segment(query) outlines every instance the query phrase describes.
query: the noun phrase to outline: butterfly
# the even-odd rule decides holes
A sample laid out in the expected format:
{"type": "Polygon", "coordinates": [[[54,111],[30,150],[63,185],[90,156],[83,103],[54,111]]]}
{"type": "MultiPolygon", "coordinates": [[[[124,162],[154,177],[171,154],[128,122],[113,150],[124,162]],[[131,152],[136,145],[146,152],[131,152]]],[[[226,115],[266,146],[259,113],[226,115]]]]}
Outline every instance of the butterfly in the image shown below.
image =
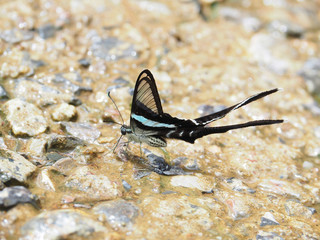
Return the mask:
{"type": "Polygon", "coordinates": [[[224,117],[230,112],[268,95],[276,92],[280,89],[277,88],[259,93],[244,100],[232,106],[208,115],[193,119],[185,119],[174,117],[163,111],[160,98],[154,78],[152,74],[149,70],[145,69],[140,74],[136,82],[133,95],[129,126],[124,124],[121,127],[121,134],[126,136],[128,138],[128,142],[132,141],[142,143],[146,143],[153,147],[166,147],[167,145],[166,139],[173,139],[182,140],[190,143],[194,143],[196,139],[212,134],[224,133],[230,130],[255,126],[277,124],[282,123],[284,120],[257,120],[239,124],[211,127],[205,126],[212,122],[220,119],[224,117]]]}

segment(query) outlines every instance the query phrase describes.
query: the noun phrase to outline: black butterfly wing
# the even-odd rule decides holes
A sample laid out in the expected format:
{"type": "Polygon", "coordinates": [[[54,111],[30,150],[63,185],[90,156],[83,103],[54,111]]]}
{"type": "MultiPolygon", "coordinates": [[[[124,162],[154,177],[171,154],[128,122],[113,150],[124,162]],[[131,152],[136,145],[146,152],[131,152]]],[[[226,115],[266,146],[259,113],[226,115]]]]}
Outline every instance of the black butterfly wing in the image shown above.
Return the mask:
{"type": "Polygon", "coordinates": [[[266,91],[262,92],[261,92],[246,99],[232,106],[222,110],[209,115],[204,116],[196,119],[193,119],[200,125],[206,125],[212,122],[220,119],[224,117],[229,113],[232,111],[242,107],[252,102],[271,94],[276,92],[280,90],[277,88],[266,91]]]}
{"type": "Polygon", "coordinates": [[[150,71],[146,69],[142,71],[138,77],[135,87],[133,96],[131,113],[130,118],[130,126],[133,132],[137,135],[157,135],[159,127],[166,125],[161,125],[157,120],[163,115],[163,111],[159,95],[155,81],[153,76],[150,71]]]}

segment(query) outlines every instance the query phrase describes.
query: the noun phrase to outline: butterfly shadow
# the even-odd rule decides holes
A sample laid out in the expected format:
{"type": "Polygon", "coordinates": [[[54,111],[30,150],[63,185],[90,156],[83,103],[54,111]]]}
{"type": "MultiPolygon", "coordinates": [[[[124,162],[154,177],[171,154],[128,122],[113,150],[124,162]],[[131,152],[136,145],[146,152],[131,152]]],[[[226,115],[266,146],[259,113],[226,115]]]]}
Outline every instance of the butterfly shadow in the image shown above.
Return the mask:
{"type": "Polygon", "coordinates": [[[160,175],[172,176],[175,175],[186,175],[193,173],[189,171],[186,171],[177,165],[171,165],[167,163],[164,157],[155,154],[149,150],[144,148],[139,156],[135,155],[129,151],[128,152],[129,147],[127,142],[121,142],[118,147],[116,151],[119,158],[123,161],[131,161],[134,165],[134,178],[139,179],[145,176],[149,175],[154,172],[160,175]],[[145,157],[140,156],[142,155],[145,157]]]}

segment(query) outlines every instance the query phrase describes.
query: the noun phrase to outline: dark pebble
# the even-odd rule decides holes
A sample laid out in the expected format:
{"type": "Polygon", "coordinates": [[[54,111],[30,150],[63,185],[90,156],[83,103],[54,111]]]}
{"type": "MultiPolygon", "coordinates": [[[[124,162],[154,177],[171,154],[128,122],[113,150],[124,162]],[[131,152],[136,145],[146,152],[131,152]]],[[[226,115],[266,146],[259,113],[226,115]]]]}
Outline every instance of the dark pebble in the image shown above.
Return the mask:
{"type": "Polygon", "coordinates": [[[315,208],[309,207],[308,208],[312,214],[312,215],[318,212],[317,211],[315,208]]]}
{"type": "Polygon", "coordinates": [[[63,73],[59,73],[55,75],[54,82],[59,87],[66,90],[66,89],[75,94],[76,95],[80,95],[82,91],[83,92],[92,92],[92,88],[88,85],[88,86],[83,84],[83,80],[80,74],[79,73],[75,73],[75,79],[71,80],[67,79],[64,75],[63,73]]]}
{"type": "Polygon", "coordinates": [[[180,167],[176,166],[171,166],[167,163],[163,157],[158,156],[154,154],[150,151],[146,149],[143,149],[144,152],[148,160],[147,165],[151,171],[153,171],[161,175],[181,175],[186,174],[180,167]]]}
{"type": "Polygon", "coordinates": [[[47,164],[49,165],[51,165],[55,162],[65,157],[66,156],[56,152],[50,152],[52,153],[47,153],[46,156],[47,160],[50,161],[51,164],[47,164]]]}
{"type": "Polygon", "coordinates": [[[271,22],[268,27],[269,31],[274,32],[278,32],[292,38],[301,38],[303,35],[305,31],[300,25],[291,22],[289,21],[275,20],[271,22]]]}
{"type": "Polygon", "coordinates": [[[265,215],[261,217],[261,221],[260,225],[261,227],[269,225],[279,225],[279,223],[274,219],[273,215],[269,212],[268,212],[266,213],[265,214],[265,215]]]}
{"type": "Polygon", "coordinates": [[[63,152],[70,151],[74,150],[77,146],[82,146],[84,145],[84,141],[76,137],[70,136],[56,135],[51,138],[48,143],[47,152],[63,152]]]}
{"type": "Polygon", "coordinates": [[[4,88],[4,87],[0,85],[0,98],[1,100],[6,99],[10,98],[9,97],[8,94],[4,88]]]}
{"type": "Polygon", "coordinates": [[[78,61],[81,66],[86,68],[90,66],[91,62],[89,59],[85,58],[79,60],[78,61]]]}
{"type": "Polygon", "coordinates": [[[44,39],[48,39],[49,38],[54,37],[56,31],[56,27],[51,24],[46,24],[38,28],[38,32],[40,37],[44,39]]]}
{"type": "Polygon", "coordinates": [[[73,97],[68,103],[71,105],[76,106],[80,106],[82,103],[83,102],[79,99],[75,97],[73,97]]]}
{"type": "Polygon", "coordinates": [[[37,196],[33,195],[28,189],[22,186],[16,186],[12,187],[7,187],[0,191],[0,207],[9,208],[14,206],[20,203],[29,203],[33,205],[34,207],[38,209],[39,207],[37,202],[38,200],[37,196]]]}
{"type": "Polygon", "coordinates": [[[124,180],[122,180],[122,184],[126,191],[129,191],[132,187],[129,183],[124,180]]]}

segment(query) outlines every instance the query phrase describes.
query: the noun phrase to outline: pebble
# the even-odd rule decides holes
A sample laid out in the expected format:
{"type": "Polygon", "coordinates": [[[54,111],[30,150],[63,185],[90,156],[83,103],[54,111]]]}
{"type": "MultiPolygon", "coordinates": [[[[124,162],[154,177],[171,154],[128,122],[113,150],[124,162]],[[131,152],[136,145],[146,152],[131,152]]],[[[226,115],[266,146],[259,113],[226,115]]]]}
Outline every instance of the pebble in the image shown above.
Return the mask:
{"type": "Polygon", "coordinates": [[[255,32],[262,28],[262,23],[259,19],[244,12],[235,8],[227,7],[220,7],[219,10],[219,15],[228,20],[234,21],[235,22],[239,24],[248,32],[255,32]]]}
{"type": "Polygon", "coordinates": [[[4,207],[6,208],[15,206],[20,203],[28,203],[32,204],[35,208],[39,208],[38,204],[38,200],[37,196],[32,194],[28,189],[22,186],[15,186],[11,187],[7,187],[0,191],[0,207],[4,207]]]}
{"type": "Polygon", "coordinates": [[[52,119],[55,121],[67,121],[75,117],[77,114],[76,108],[72,105],[65,103],[60,103],[62,104],[58,104],[53,110],[51,114],[52,119]]]}
{"type": "Polygon", "coordinates": [[[308,161],[304,161],[303,164],[303,168],[306,169],[312,169],[314,165],[313,164],[313,163],[308,161]]]}
{"type": "Polygon", "coordinates": [[[251,211],[253,207],[257,207],[258,205],[255,198],[248,195],[241,194],[237,192],[230,192],[218,190],[215,189],[214,193],[214,197],[227,207],[228,211],[228,215],[234,220],[238,220],[248,218],[250,215],[251,211]]]}
{"type": "Polygon", "coordinates": [[[118,60],[124,58],[133,58],[137,57],[137,53],[134,49],[134,46],[130,44],[124,42],[114,37],[111,37],[107,38],[94,40],[90,48],[94,56],[103,59],[107,61],[113,61],[118,60]]]}
{"type": "Polygon", "coordinates": [[[42,168],[40,172],[37,177],[36,181],[36,185],[40,188],[45,190],[55,192],[56,190],[55,184],[54,183],[51,179],[50,173],[48,168],[42,168]]]}
{"type": "Polygon", "coordinates": [[[91,82],[89,79],[85,79],[88,81],[84,81],[81,76],[78,72],[70,72],[66,73],[61,73],[55,74],[55,76],[53,80],[53,82],[56,86],[65,91],[67,91],[71,92],[76,95],[80,95],[83,92],[92,92],[92,90],[91,85],[90,87],[91,82]]]}
{"type": "Polygon", "coordinates": [[[129,191],[132,187],[127,181],[123,180],[122,179],[122,184],[126,191],[129,191]]]}
{"type": "Polygon", "coordinates": [[[147,168],[148,169],[161,175],[178,175],[185,174],[185,172],[178,166],[172,166],[167,163],[163,157],[155,155],[150,151],[146,149],[143,149],[143,151],[147,158],[147,161],[143,163],[147,168]]]}
{"type": "Polygon", "coordinates": [[[39,36],[44,39],[46,39],[54,37],[56,30],[57,30],[56,27],[49,23],[50,24],[46,24],[39,27],[38,30],[39,36]]]}
{"type": "Polygon", "coordinates": [[[316,126],[318,127],[315,127],[314,132],[315,136],[319,139],[320,139],[320,126],[316,126]]]}
{"type": "Polygon", "coordinates": [[[112,90],[121,88],[126,87],[130,85],[130,82],[122,77],[119,77],[115,79],[114,78],[113,83],[116,85],[112,85],[107,88],[106,92],[111,92],[112,90]]]}
{"type": "Polygon", "coordinates": [[[27,141],[26,148],[26,153],[31,155],[33,157],[43,157],[46,151],[47,144],[47,140],[45,139],[32,138],[27,141]]]}
{"type": "Polygon", "coordinates": [[[249,53],[251,53],[253,59],[259,63],[262,66],[266,68],[276,74],[281,75],[287,72],[290,68],[290,62],[289,58],[294,56],[296,54],[295,50],[286,43],[284,39],[280,39],[266,34],[260,33],[255,35],[251,38],[251,42],[249,48],[249,53]],[[279,51],[283,52],[281,56],[279,56],[279,51]]]}
{"type": "Polygon", "coordinates": [[[304,28],[299,25],[289,21],[281,20],[274,20],[272,21],[271,21],[268,27],[268,30],[271,32],[277,32],[281,34],[285,34],[288,37],[301,38],[305,31],[304,28]]]}
{"type": "Polygon", "coordinates": [[[107,221],[112,227],[113,229],[118,230],[127,230],[132,229],[134,222],[134,221],[139,215],[139,208],[133,203],[121,199],[119,200],[112,200],[107,202],[103,202],[97,205],[92,209],[94,213],[104,217],[107,221]]]}
{"type": "Polygon", "coordinates": [[[74,193],[78,200],[79,199],[90,201],[99,200],[97,201],[105,200],[109,200],[114,199],[118,197],[121,197],[122,193],[120,189],[120,184],[116,182],[110,181],[108,177],[104,175],[100,174],[95,174],[95,171],[86,166],[77,168],[71,175],[69,175],[65,182],[65,186],[68,188],[82,192],[82,193],[78,194],[74,193]]]}
{"type": "Polygon", "coordinates": [[[21,61],[21,65],[23,66],[27,66],[29,69],[29,71],[25,73],[24,72],[24,77],[25,76],[29,77],[34,75],[36,71],[36,69],[45,65],[47,64],[44,61],[40,60],[33,60],[28,52],[23,52],[23,57],[21,61]]]}
{"type": "Polygon", "coordinates": [[[48,139],[47,152],[66,152],[74,150],[76,147],[81,146],[85,146],[84,141],[76,137],[71,136],[67,136],[63,135],[52,134],[49,140],[48,139]]]}
{"type": "Polygon", "coordinates": [[[145,222],[143,227],[149,229],[144,237],[147,239],[170,239],[170,232],[178,228],[180,233],[178,237],[180,239],[185,235],[184,239],[188,239],[188,237],[193,236],[199,232],[206,231],[210,231],[214,225],[214,221],[210,217],[211,214],[206,207],[201,207],[201,204],[196,202],[190,202],[187,196],[176,196],[174,193],[161,198],[157,197],[146,197],[139,206],[144,215],[148,215],[150,220],[145,222]],[[168,234],[164,234],[165,230],[169,229],[168,234]],[[156,228],[153,226],[163,226],[160,228],[156,228]]]}
{"type": "Polygon", "coordinates": [[[9,97],[9,96],[4,87],[0,85],[0,100],[8,99],[9,97]]]}
{"type": "Polygon", "coordinates": [[[264,179],[258,186],[262,191],[271,192],[281,195],[287,195],[295,197],[299,199],[301,196],[301,189],[295,184],[285,181],[276,180],[272,179],[264,179]]]}
{"type": "Polygon", "coordinates": [[[40,83],[34,80],[18,79],[16,85],[14,89],[13,94],[16,98],[24,99],[29,102],[35,104],[39,106],[46,106],[62,102],[70,102],[73,98],[72,94],[70,93],[64,93],[54,87],[46,85],[42,83],[40,83]]]}
{"type": "Polygon", "coordinates": [[[320,94],[320,80],[319,82],[320,74],[320,58],[309,58],[304,64],[300,71],[298,72],[301,77],[305,80],[310,91],[311,92],[315,94],[320,94]]]}
{"type": "Polygon", "coordinates": [[[214,180],[203,176],[173,176],[170,181],[171,185],[175,187],[184,187],[193,189],[197,189],[203,192],[210,192],[215,186],[214,180]]]}
{"type": "Polygon", "coordinates": [[[243,192],[247,192],[245,191],[249,192],[253,190],[251,190],[239,179],[237,179],[233,177],[231,178],[230,178],[225,181],[228,184],[223,184],[226,186],[229,188],[230,188],[234,191],[243,192]]]}
{"type": "Polygon", "coordinates": [[[26,182],[28,176],[32,174],[36,169],[36,166],[35,166],[19,154],[10,150],[0,149],[0,179],[2,182],[6,182],[12,179],[14,179],[20,182],[26,182]]]}
{"type": "Polygon", "coordinates": [[[285,240],[277,234],[273,232],[268,232],[260,230],[259,230],[258,234],[256,236],[256,240],[285,240]]]}
{"type": "Polygon", "coordinates": [[[78,61],[81,66],[85,68],[88,68],[90,66],[91,62],[90,60],[86,58],[81,58],[83,59],[79,59],[78,61]]]}
{"type": "Polygon", "coordinates": [[[10,124],[13,132],[15,136],[34,136],[38,135],[46,130],[48,126],[48,124],[41,110],[35,106],[35,105],[19,99],[12,99],[5,103],[2,108],[6,114],[6,118],[10,124]]]}
{"type": "Polygon", "coordinates": [[[262,226],[273,225],[279,225],[279,224],[275,219],[272,213],[268,212],[267,212],[261,217],[261,221],[260,226],[261,226],[264,227],[262,226]]]}
{"type": "Polygon", "coordinates": [[[69,122],[62,122],[61,125],[66,132],[74,137],[86,142],[92,143],[97,139],[100,137],[101,133],[98,129],[91,124],[89,123],[69,122]]]}
{"type": "Polygon", "coordinates": [[[71,171],[77,167],[77,163],[76,162],[73,158],[65,157],[63,158],[59,158],[61,159],[56,160],[52,166],[55,169],[63,174],[68,175],[71,173],[73,172],[71,171]]]}
{"type": "Polygon", "coordinates": [[[86,214],[79,211],[72,210],[67,209],[65,210],[60,210],[46,211],[27,221],[20,229],[21,234],[20,240],[29,240],[33,239],[42,240],[51,240],[71,238],[88,238],[92,234],[96,232],[102,232],[107,233],[108,229],[99,222],[91,218],[86,214]]]}
{"type": "Polygon", "coordinates": [[[200,170],[199,161],[196,159],[190,159],[186,157],[179,157],[171,161],[175,164],[175,165],[180,166],[185,169],[193,171],[200,170]]]}
{"type": "Polygon", "coordinates": [[[34,36],[33,32],[31,31],[14,28],[12,29],[3,31],[0,35],[0,38],[9,43],[18,43],[22,41],[26,41],[31,40],[34,36]]]}
{"type": "Polygon", "coordinates": [[[307,207],[304,206],[299,202],[292,200],[286,200],[288,201],[284,204],[285,210],[289,217],[290,216],[302,217],[305,218],[310,219],[314,213],[313,209],[311,207],[311,209],[307,207]]]}

